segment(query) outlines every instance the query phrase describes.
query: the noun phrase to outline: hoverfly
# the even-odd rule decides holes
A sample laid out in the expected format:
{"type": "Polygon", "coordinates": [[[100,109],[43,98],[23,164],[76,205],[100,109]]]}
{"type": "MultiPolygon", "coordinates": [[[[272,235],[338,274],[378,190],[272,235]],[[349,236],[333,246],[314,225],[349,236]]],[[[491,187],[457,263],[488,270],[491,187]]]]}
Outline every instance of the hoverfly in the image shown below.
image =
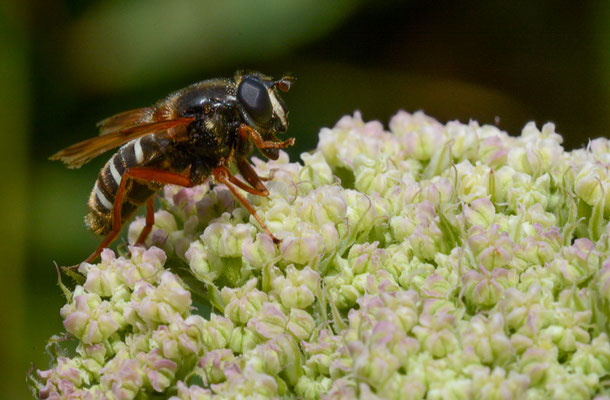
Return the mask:
{"type": "Polygon", "coordinates": [[[287,110],[278,92],[287,92],[293,80],[289,75],[276,80],[262,74],[237,72],[233,79],[212,79],[193,84],[171,94],[151,107],[140,108],[117,114],[98,123],[100,135],[70,146],[51,156],[51,160],[61,160],[70,168],[77,168],[114,147],[121,146],[100,171],[88,201],[89,212],[85,219],[86,225],[94,232],[105,237],[100,245],[85,261],[92,262],[119,234],[124,223],[131,218],[140,205],[146,204],[146,224],[137,240],[138,245],[143,243],[152,229],[154,222],[153,195],[167,183],[187,187],[202,184],[212,177],[215,183],[223,183],[258,222],[262,228],[277,244],[279,240],[273,235],[248,201],[235,187],[262,197],[269,194],[262,181],[267,179],[258,176],[247,159],[256,146],[266,158],[274,160],[279,157],[279,150],[295,144],[293,137],[281,142],[275,135],[287,131],[287,110]],[[234,163],[246,182],[232,175],[228,167],[234,163]]]}

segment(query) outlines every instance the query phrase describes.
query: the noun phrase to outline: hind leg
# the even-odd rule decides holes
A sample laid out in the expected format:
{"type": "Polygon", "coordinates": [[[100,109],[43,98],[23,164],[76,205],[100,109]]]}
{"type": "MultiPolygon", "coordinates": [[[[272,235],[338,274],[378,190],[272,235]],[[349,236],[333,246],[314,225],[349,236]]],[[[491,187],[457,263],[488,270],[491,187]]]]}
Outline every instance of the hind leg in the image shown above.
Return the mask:
{"type": "Polygon", "coordinates": [[[151,196],[146,203],[146,223],[144,228],[140,234],[136,242],[136,245],[142,245],[150,233],[154,224],[154,200],[151,196]]]}
{"type": "MultiPolygon", "coordinates": [[[[172,184],[187,187],[194,186],[189,177],[181,174],[157,169],[142,167],[128,168],[123,174],[120,185],[116,194],[113,205],[113,222],[112,230],[104,239],[97,248],[85,261],[90,263],[96,259],[100,255],[104,248],[108,247],[118,236],[121,230],[123,224],[121,211],[123,206],[126,193],[126,185],[129,179],[135,179],[145,181],[150,181],[165,184],[172,184]]],[[[154,214],[153,201],[152,197],[147,200],[147,207],[146,224],[138,239],[137,244],[141,244],[146,238],[152,229],[154,222],[154,214]]]]}

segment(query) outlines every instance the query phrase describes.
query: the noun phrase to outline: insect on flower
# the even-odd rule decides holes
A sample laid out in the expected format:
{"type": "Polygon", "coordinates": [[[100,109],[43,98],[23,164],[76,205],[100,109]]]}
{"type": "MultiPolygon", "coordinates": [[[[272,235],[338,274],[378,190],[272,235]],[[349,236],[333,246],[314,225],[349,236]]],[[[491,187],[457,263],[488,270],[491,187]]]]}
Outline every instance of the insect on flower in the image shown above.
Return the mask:
{"type": "Polygon", "coordinates": [[[233,79],[213,79],[200,82],[177,91],[152,106],[123,112],[99,122],[100,135],[70,146],[51,156],[51,160],[61,160],[70,168],[77,168],[110,149],[121,146],[100,171],[88,202],[89,212],[85,219],[87,226],[96,233],[105,237],[99,246],[85,261],[92,262],[118,235],[124,222],[131,218],[140,205],[146,203],[146,224],[136,242],[142,244],[152,229],[154,222],[153,195],[167,183],[187,187],[205,183],[211,176],[216,183],[224,183],[239,201],[254,217],[275,243],[279,243],[245,197],[235,187],[259,196],[267,196],[268,192],[262,181],[268,179],[258,176],[247,159],[256,146],[265,157],[275,160],[279,157],[279,150],[295,144],[293,137],[281,142],[275,135],[287,131],[287,110],[277,91],[287,92],[293,80],[289,75],[276,81],[262,74],[237,72],[233,79]],[[233,162],[246,182],[232,176],[229,167],[233,162]]]}

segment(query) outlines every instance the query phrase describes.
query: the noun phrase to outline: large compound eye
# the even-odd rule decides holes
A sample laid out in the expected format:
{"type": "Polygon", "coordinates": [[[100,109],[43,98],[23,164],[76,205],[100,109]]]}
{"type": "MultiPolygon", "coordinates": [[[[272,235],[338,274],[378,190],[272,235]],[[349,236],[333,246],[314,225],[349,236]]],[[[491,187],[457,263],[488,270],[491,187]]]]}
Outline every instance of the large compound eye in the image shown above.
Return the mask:
{"type": "Polygon", "coordinates": [[[257,123],[267,123],[272,117],[273,110],[267,89],[261,82],[252,78],[244,78],[240,84],[237,95],[238,99],[246,108],[248,112],[257,123]]]}

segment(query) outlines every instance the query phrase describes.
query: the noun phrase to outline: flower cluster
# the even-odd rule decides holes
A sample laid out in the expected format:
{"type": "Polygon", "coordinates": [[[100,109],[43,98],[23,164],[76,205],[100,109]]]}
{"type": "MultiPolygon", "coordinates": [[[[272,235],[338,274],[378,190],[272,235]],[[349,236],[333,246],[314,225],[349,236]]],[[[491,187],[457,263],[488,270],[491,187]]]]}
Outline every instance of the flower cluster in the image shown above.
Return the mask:
{"type": "MultiPolygon", "coordinates": [[[[188,399],[297,397],[307,399],[361,398],[426,399],[514,398],[601,399],[610,395],[610,140],[597,138],[584,149],[566,152],[553,124],[527,124],[518,138],[493,127],[453,122],[444,125],[420,112],[412,114],[401,111],[391,119],[388,132],[379,122],[364,122],[359,114],[344,117],[331,129],[322,129],[317,150],[301,155],[302,163],[290,162],[285,152],[275,161],[253,160],[257,174],[268,177],[269,197],[248,196],[258,213],[282,243],[276,246],[225,187],[205,185],[193,188],[167,186],[146,248],[132,246],[124,257],[105,249],[98,264],[83,263],[78,270],[87,278],[74,288],[61,312],[66,332],[77,347],[53,358],[51,369],[35,371],[29,379],[37,396],[44,399],[75,398],[139,399],[165,397],[188,399]]],[[[139,217],[129,226],[129,242],[134,243],[145,222],[139,217]]]]}

